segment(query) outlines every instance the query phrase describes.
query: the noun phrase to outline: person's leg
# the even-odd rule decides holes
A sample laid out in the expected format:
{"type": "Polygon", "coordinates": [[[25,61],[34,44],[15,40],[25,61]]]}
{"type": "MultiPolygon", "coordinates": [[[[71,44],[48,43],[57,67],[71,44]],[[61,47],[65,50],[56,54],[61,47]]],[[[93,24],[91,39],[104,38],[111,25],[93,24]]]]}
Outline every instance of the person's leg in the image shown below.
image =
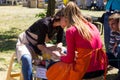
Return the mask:
{"type": "Polygon", "coordinates": [[[24,80],[32,80],[32,60],[31,56],[26,54],[27,55],[23,55],[21,59],[22,61],[22,71],[24,80]]]}
{"type": "Polygon", "coordinates": [[[117,49],[119,59],[120,57],[120,44],[118,44],[117,49]]]}
{"type": "Polygon", "coordinates": [[[104,5],[104,4],[103,0],[98,0],[96,1],[96,5],[98,9],[98,10],[102,10],[102,8],[104,5]]]}
{"type": "Polygon", "coordinates": [[[118,68],[118,62],[117,58],[112,54],[114,53],[107,53],[108,61],[109,61],[109,65],[113,66],[114,67],[118,68]]]}
{"type": "Polygon", "coordinates": [[[91,0],[86,0],[86,6],[89,11],[91,8],[91,0]]]}
{"type": "Polygon", "coordinates": [[[81,5],[83,9],[86,9],[86,1],[84,0],[79,0],[81,1],[81,5]]]}
{"type": "Polygon", "coordinates": [[[118,56],[117,54],[118,62],[118,67],[120,70],[120,44],[118,44],[117,49],[117,50],[118,56]]]}
{"type": "Polygon", "coordinates": [[[116,58],[112,53],[107,53],[108,58],[109,62],[110,65],[117,68],[119,70],[118,73],[118,74],[115,80],[120,80],[120,43],[117,48],[117,49],[118,54],[116,58]]]}
{"type": "Polygon", "coordinates": [[[100,5],[100,10],[104,10],[104,0],[100,0],[100,4],[99,7],[100,5]]]}
{"type": "Polygon", "coordinates": [[[120,80],[120,45],[119,43],[117,47],[118,57],[118,71],[119,69],[118,74],[115,80],[120,80]]]}

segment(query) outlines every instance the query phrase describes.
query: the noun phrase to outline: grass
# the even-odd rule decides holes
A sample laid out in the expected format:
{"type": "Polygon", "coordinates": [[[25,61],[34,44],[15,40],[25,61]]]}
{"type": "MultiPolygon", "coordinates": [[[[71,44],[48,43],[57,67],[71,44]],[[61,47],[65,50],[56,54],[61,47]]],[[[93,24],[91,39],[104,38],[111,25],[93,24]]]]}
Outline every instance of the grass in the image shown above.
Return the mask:
{"type": "MultiPolygon", "coordinates": [[[[17,41],[17,38],[20,33],[24,31],[37,20],[40,18],[34,16],[38,15],[36,16],[41,16],[37,14],[42,13],[41,15],[44,16],[43,13],[47,10],[35,8],[30,8],[22,7],[21,5],[19,6],[0,6],[0,71],[6,71],[8,68],[9,61],[11,57],[12,54],[15,53],[15,45],[17,41]]],[[[82,10],[80,11],[84,14],[88,14],[96,17],[101,17],[104,12],[105,11],[94,11],[82,10]]],[[[19,66],[17,63],[16,66],[17,67],[19,68],[19,66]]],[[[101,35],[102,39],[103,41],[103,35],[101,35]]]]}
{"type": "Polygon", "coordinates": [[[9,64],[8,60],[10,59],[11,54],[15,53],[15,45],[17,40],[17,36],[31,25],[34,23],[32,22],[35,22],[38,18],[34,16],[37,14],[44,11],[43,9],[32,8],[28,8],[20,6],[0,6],[1,13],[0,14],[0,70],[3,69],[1,70],[6,70],[8,66],[8,62],[9,64]]]}
{"type": "MultiPolygon", "coordinates": [[[[28,8],[20,6],[1,6],[0,9],[1,10],[0,17],[0,47],[1,45],[0,49],[0,52],[5,53],[6,53],[10,51],[10,54],[12,50],[14,52],[16,40],[18,35],[26,29],[31,25],[37,20],[38,20],[38,17],[34,17],[37,15],[36,14],[45,12],[45,10],[43,9],[32,8],[28,8]]],[[[103,12],[104,11],[94,11],[94,14],[93,11],[82,10],[82,13],[91,15],[96,16],[101,16],[103,12]]]]}
{"type": "Polygon", "coordinates": [[[44,10],[36,9],[31,9],[20,6],[2,6],[4,7],[0,7],[1,12],[0,17],[1,18],[0,21],[1,25],[0,23],[0,29],[1,27],[0,32],[0,43],[1,49],[0,47],[0,52],[4,52],[6,53],[8,51],[14,51],[15,47],[15,45],[18,34],[22,32],[35,22],[38,18],[35,17],[36,13],[37,15],[38,13],[43,11],[44,10]]]}

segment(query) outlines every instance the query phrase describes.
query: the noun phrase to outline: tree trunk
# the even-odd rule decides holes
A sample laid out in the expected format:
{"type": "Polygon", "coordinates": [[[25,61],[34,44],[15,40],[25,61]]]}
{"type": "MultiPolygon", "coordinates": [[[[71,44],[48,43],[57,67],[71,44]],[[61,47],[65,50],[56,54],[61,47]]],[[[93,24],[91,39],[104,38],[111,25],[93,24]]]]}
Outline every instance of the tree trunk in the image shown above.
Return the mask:
{"type": "Polygon", "coordinates": [[[68,0],[71,1],[76,1],[74,0],[68,0]]]}
{"type": "Polygon", "coordinates": [[[49,17],[49,16],[53,16],[55,12],[55,2],[56,4],[55,0],[48,0],[48,5],[47,12],[46,16],[49,17]]]}

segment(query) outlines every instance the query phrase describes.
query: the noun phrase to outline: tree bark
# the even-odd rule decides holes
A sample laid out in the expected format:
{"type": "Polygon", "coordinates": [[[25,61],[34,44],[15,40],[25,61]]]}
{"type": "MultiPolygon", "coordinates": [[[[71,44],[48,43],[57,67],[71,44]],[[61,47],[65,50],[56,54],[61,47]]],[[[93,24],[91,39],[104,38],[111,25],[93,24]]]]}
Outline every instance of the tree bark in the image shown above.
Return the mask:
{"type": "Polygon", "coordinates": [[[55,12],[55,2],[56,4],[55,0],[48,0],[48,4],[46,16],[49,17],[49,16],[53,16],[55,12]]]}
{"type": "Polygon", "coordinates": [[[76,1],[74,0],[68,0],[71,1],[76,1]]]}

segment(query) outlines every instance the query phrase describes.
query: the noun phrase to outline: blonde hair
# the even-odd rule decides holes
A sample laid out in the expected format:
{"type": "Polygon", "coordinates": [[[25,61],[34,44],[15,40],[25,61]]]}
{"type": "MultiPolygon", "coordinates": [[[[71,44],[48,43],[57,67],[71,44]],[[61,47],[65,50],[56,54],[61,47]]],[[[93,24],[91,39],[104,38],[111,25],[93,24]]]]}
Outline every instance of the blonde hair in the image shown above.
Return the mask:
{"type": "Polygon", "coordinates": [[[90,31],[90,27],[88,25],[88,21],[83,17],[79,8],[74,2],[70,1],[66,6],[66,7],[64,11],[64,15],[68,20],[68,25],[69,23],[68,27],[71,27],[69,26],[73,25],[78,29],[79,35],[80,33],[83,37],[83,38],[89,41],[92,39],[92,33],[90,31]]]}

